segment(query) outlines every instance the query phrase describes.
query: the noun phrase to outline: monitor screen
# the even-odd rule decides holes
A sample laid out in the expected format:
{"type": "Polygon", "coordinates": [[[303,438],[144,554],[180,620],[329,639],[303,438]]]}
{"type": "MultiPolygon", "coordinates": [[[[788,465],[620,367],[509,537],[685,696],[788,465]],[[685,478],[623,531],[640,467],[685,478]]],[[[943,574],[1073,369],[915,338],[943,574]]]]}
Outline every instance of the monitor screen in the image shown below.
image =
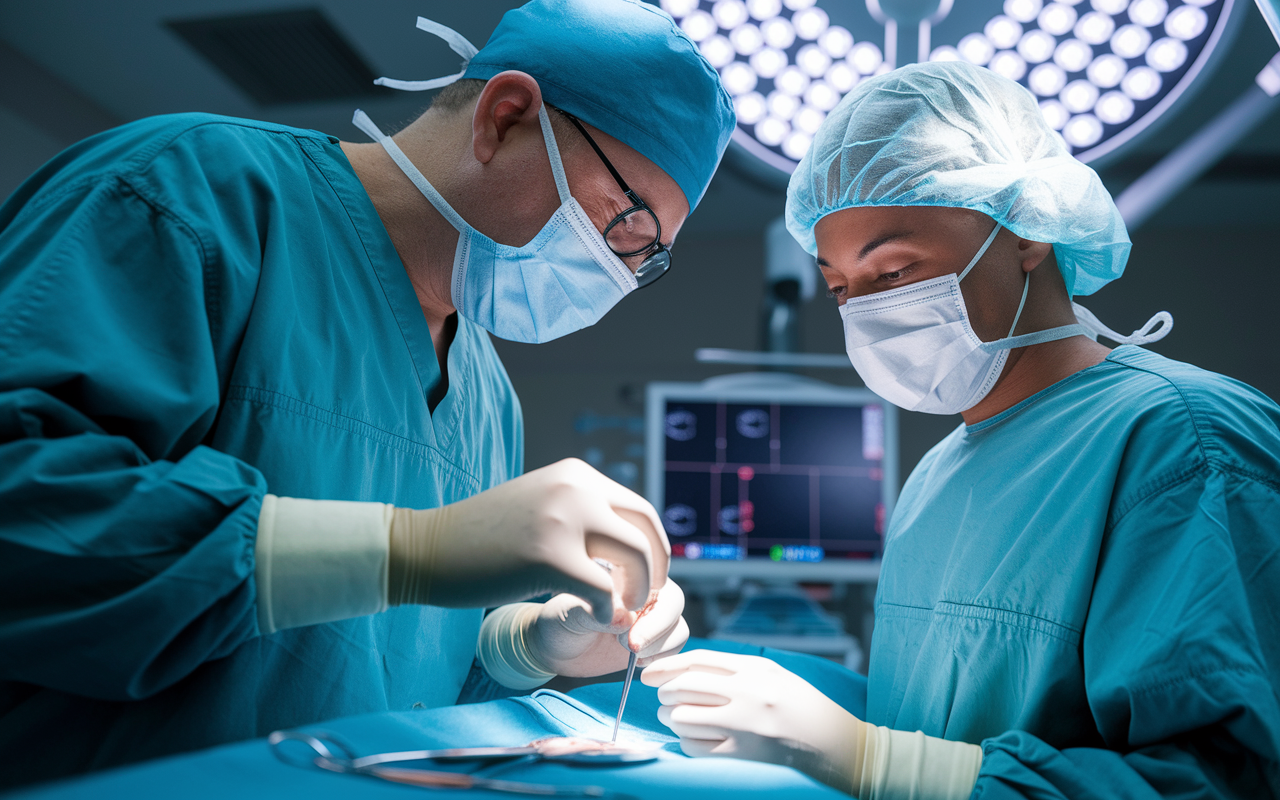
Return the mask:
{"type": "Polygon", "coordinates": [[[701,384],[651,383],[648,393],[648,494],[663,519],[676,559],[715,561],[766,560],[778,562],[825,562],[833,560],[864,560],[880,556],[884,526],[894,498],[893,474],[896,469],[896,409],[867,390],[843,388],[776,372],[721,377],[701,384]]]}

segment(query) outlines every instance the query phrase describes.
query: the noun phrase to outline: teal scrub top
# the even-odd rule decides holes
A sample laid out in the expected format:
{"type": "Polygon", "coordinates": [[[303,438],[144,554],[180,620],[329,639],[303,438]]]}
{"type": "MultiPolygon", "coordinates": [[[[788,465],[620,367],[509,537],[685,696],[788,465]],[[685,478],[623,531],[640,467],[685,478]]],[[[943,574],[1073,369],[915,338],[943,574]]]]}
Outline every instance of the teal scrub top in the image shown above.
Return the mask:
{"type": "Polygon", "coordinates": [[[461,318],[448,357],[448,391],[431,410],[427,401],[442,379],[426,322],[407,274],[370,200],[334,138],[311,131],[197,113],[146,119],[91,138],[65,151],[33,176],[0,209],[0,755],[0,787],[243,739],[338,716],[454,704],[472,662],[482,611],[406,606],[368,617],[259,635],[253,564],[257,519],[264,494],[429,508],[458,501],[520,474],[523,427],[517,398],[485,332],[461,318]]]}
{"type": "Polygon", "coordinates": [[[870,661],[867,720],[878,725],[983,745],[984,756],[974,798],[1271,797],[1280,786],[1280,408],[1261,393],[1230,379],[1126,345],[1092,368],[1081,371],[982,423],[957,429],[927,455],[907,480],[887,534],[870,661]]]}

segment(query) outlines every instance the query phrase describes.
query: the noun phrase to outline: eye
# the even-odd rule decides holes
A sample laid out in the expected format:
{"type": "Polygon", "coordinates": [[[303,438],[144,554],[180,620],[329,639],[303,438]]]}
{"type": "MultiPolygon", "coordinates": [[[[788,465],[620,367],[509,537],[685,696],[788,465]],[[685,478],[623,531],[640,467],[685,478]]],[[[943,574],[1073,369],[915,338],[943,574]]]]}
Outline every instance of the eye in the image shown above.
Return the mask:
{"type": "Polygon", "coordinates": [[[826,297],[836,299],[844,297],[847,291],[846,287],[842,285],[838,285],[833,287],[828,287],[826,293],[826,297]]]}

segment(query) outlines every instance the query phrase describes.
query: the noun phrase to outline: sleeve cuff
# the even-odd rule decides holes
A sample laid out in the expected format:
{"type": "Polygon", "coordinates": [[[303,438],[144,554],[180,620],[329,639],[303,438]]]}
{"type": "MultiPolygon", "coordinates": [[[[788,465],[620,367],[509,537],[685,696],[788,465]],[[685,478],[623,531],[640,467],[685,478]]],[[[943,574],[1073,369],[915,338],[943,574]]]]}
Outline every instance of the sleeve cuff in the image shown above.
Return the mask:
{"type": "Polygon", "coordinates": [[[972,795],[982,761],[982,750],[979,746],[927,736],[921,732],[896,731],[885,727],[872,727],[868,731],[861,782],[857,796],[863,800],[965,800],[972,795]]]}
{"type": "Polygon", "coordinates": [[[323,501],[280,497],[267,494],[260,513],[255,556],[255,577],[258,589],[258,623],[263,633],[363,616],[386,610],[391,514],[393,507],[382,503],[323,501]]]}
{"type": "Polygon", "coordinates": [[[541,608],[539,603],[517,603],[503,606],[490,613],[483,622],[477,648],[477,654],[485,670],[498,683],[510,689],[529,690],[540,686],[555,677],[556,673],[548,671],[535,661],[529,650],[526,637],[528,630],[536,620],[541,608]]]}

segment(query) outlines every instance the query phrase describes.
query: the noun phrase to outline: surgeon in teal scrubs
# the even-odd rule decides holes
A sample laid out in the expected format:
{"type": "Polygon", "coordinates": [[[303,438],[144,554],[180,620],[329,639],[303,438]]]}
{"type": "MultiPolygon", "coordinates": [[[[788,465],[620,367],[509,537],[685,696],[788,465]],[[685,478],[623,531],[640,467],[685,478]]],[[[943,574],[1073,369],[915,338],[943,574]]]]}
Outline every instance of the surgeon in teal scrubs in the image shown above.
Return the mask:
{"type": "Polygon", "coordinates": [[[1072,301],[1121,276],[1130,246],[1123,222],[1095,173],[1073,158],[1025,89],[978,66],[935,62],[898,69],[857,86],[828,117],[789,183],[786,218],[792,235],[814,255],[844,319],[847,354],[869,387],[904,409],[963,416],[964,423],[927,454],[906,481],[886,535],[869,664],[866,720],[855,718],[795,675],[764,659],[693,650],[646,669],[643,682],[660,686],[661,719],[680,735],[685,752],[787,762],[860,798],[1265,798],[1280,793],[1280,407],[1253,388],[1135,346],[1158,339],[1173,323],[1163,311],[1133,336],[1120,336],[1072,301]],[[1122,345],[1111,349],[1095,340],[1098,333],[1122,345]]]}
{"type": "Polygon", "coordinates": [[[588,676],[619,670],[633,649],[646,662],[684,644],[683,595],[665,578],[669,548],[656,514],[644,500],[578,462],[563,462],[522,476],[522,412],[488,335],[539,343],[591,325],[624,296],[666,272],[672,239],[707,187],[735,122],[716,73],[663,11],[632,0],[535,0],[508,13],[479,52],[453,31],[422,19],[418,27],[446,40],[465,60],[460,74],[428,82],[386,82],[409,89],[446,87],[431,109],[391,139],[358,113],[371,142],[354,145],[317,132],[197,113],[145,119],[82,141],[33,174],[0,209],[0,788],[252,737],[341,715],[453,704],[475,660],[502,686],[526,690],[558,674],[588,676]]]}

